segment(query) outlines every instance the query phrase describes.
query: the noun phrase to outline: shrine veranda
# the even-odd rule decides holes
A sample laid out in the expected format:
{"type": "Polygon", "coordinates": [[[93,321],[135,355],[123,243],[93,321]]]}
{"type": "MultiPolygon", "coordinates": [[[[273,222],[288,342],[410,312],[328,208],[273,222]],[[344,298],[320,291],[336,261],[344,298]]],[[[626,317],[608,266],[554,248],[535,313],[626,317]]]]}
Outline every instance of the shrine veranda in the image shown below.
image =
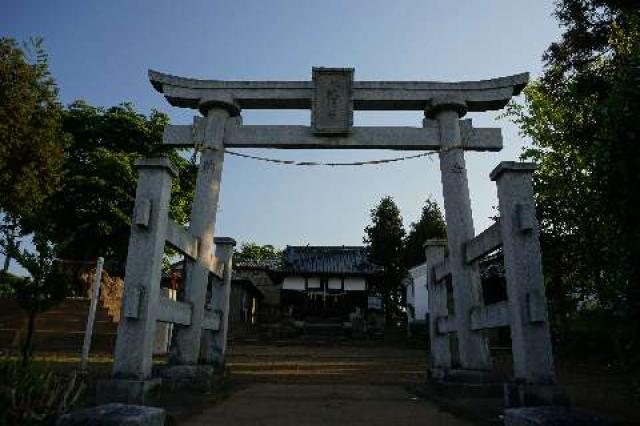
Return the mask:
{"type": "Polygon", "coordinates": [[[448,240],[425,241],[430,318],[431,359],[429,369],[433,381],[484,381],[490,374],[492,364],[485,329],[510,326],[516,397],[521,402],[554,394],[555,377],[532,184],[533,163],[500,162],[489,177],[497,184],[500,218],[491,226],[477,235],[473,224],[464,151],[501,151],[503,142],[500,128],[475,128],[469,120],[462,119],[466,113],[499,110],[523,90],[529,79],[528,73],[488,80],[450,83],[439,82],[355,81],[353,68],[313,68],[311,81],[237,81],[197,80],[148,71],[151,84],[172,106],[197,110],[202,114],[189,125],[166,125],[162,143],[177,147],[196,147],[201,153],[189,229],[167,218],[171,185],[177,171],[166,158],[143,159],[135,163],[139,174],[126,269],[122,316],[118,330],[112,379],[101,383],[98,390],[100,400],[144,404],[161,380],[199,380],[224,367],[234,239],[214,236],[225,148],[286,148],[438,150],[448,240]],[[483,305],[478,260],[501,246],[504,254],[508,301],[483,305]],[[353,110],[405,110],[424,111],[423,127],[353,127],[353,110]],[[177,301],[160,296],[160,276],[165,242],[180,252],[185,258],[184,298],[177,301]],[[311,109],[311,126],[242,125],[241,112],[248,109],[311,109]],[[154,333],[157,321],[175,324],[168,366],[157,374],[151,369],[154,333]],[[450,337],[457,334],[460,368],[452,368],[450,337]],[[447,309],[447,279],[451,279],[454,304],[452,313],[447,309]],[[206,293],[210,275],[215,277],[209,300],[206,293]]]}

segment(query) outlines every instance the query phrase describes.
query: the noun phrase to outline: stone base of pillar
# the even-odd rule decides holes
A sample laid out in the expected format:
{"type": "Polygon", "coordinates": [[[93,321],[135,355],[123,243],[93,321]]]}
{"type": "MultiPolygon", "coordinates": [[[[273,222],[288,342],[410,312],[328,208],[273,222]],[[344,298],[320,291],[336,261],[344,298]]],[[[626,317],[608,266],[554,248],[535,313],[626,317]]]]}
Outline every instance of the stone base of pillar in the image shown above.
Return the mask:
{"type": "Polygon", "coordinates": [[[487,371],[452,369],[447,370],[435,368],[431,370],[430,380],[427,384],[426,388],[431,394],[446,398],[454,398],[458,397],[473,398],[496,398],[501,399],[503,396],[503,382],[487,371]]]}
{"type": "Polygon", "coordinates": [[[64,415],[59,418],[56,425],[61,426],[70,426],[91,425],[95,426],[120,425],[129,425],[160,426],[164,425],[166,414],[164,409],[153,407],[149,407],[134,405],[128,405],[117,403],[110,403],[112,404],[101,405],[72,412],[64,415]]]}
{"type": "Polygon", "coordinates": [[[504,383],[504,390],[505,406],[509,408],[514,407],[555,406],[571,406],[572,402],[567,392],[563,387],[556,385],[547,385],[520,383],[504,383]]]}
{"type": "Polygon", "coordinates": [[[520,408],[504,410],[504,425],[509,426],[566,425],[585,425],[583,426],[596,425],[600,426],[617,424],[611,420],[602,417],[586,411],[566,407],[552,406],[543,406],[541,407],[520,408]]]}
{"type": "Polygon", "coordinates": [[[445,374],[443,380],[448,382],[457,383],[495,383],[500,380],[490,371],[484,370],[453,369],[448,369],[445,374]]]}
{"type": "Polygon", "coordinates": [[[208,391],[214,389],[222,374],[218,374],[218,369],[208,365],[170,365],[157,368],[157,375],[161,377],[163,381],[163,388],[168,391],[179,390],[208,391]]]}
{"type": "Polygon", "coordinates": [[[445,379],[447,371],[447,369],[445,368],[431,367],[429,370],[429,379],[437,381],[441,381],[445,379]]]}
{"type": "Polygon", "coordinates": [[[97,382],[97,387],[96,400],[98,404],[103,404],[113,402],[128,404],[145,405],[153,405],[158,399],[160,388],[162,381],[159,377],[146,380],[114,379],[102,380],[97,382]]]}
{"type": "Polygon", "coordinates": [[[494,398],[501,400],[504,394],[504,382],[490,372],[482,370],[471,370],[436,368],[431,369],[429,380],[425,386],[425,390],[430,396],[447,399],[466,398],[494,398]]]}

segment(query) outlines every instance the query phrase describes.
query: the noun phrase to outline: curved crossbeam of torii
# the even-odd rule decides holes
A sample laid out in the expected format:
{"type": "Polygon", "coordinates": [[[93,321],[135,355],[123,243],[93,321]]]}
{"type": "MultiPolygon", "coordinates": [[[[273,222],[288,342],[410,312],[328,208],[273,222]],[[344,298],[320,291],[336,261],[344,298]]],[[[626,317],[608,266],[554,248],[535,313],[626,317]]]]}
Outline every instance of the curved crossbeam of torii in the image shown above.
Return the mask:
{"type": "MultiPolygon", "coordinates": [[[[354,81],[352,86],[353,94],[353,107],[357,110],[424,110],[431,99],[443,96],[458,96],[466,102],[469,111],[474,112],[502,109],[513,96],[517,96],[530,80],[528,72],[509,76],[485,80],[456,82],[403,81],[354,81]]],[[[314,81],[240,81],[202,80],[180,77],[149,70],[148,74],[153,87],[165,96],[171,105],[184,108],[205,109],[209,102],[222,99],[234,101],[241,109],[310,109],[314,90],[314,81]]]]}
{"type": "MultiPolygon", "coordinates": [[[[439,100],[447,99],[455,104],[462,113],[501,109],[526,86],[529,79],[528,73],[487,80],[447,83],[443,82],[387,81],[353,81],[353,69],[315,68],[313,81],[240,81],[199,80],[169,75],[150,70],[149,78],[154,88],[164,95],[172,106],[197,109],[205,115],[212,106],[224,106],[232,116],[239,116],[241,109],[312,109],[312,126],[240,126],[233,120],[225,131],[224,146],[232,148],[296,148],[438,150],[441,146],[437,122],[427,122],[423,128],[407,127],[352,127],[353,110],[425,110],[439,100]],[[335,110],[332,115],[323,101],[328,98],[335,110]]],[[[461,121],[462,143],[465,150],[498,151],[503,147],[500,129],[490,128],[473,128],[470,120],[461,121]]],[[[195,118],[193,126],[167,126],[163,143],[180,146],[203,144],[205,119],[195,118]]]]}
{"type": "Polygon", "coordinates": [[[200,110],[204,117],[196,117],[192,125],[166,125],[162,142],[174,146],[196,146],[201,152],[189,230],[167,218],[172,178],[177,172],[166,158],[141,160],[125,278],[123,309],[116,345],[112,384],[104,388],[104,394],[124,392],[123,399],[142,398],[156,383],[152,375],[152,346],[156,321],[175,323],[168,368],[161,373],[164,378],[193,380],[224,364],[234,240],[214,237],[225,147],[312,148],[438,150],[446,221],[448,257],[444,260],[444,245],[426,247],[431,270],[451,277],[454,311],[448,312],[446,292],[430,279],[429,290],[443,305],[432,310],[440,316],[430,321],[433,359],[432,372],[440,371],[442,378],[450,373],[452,366],[448,333],[457,333],[459,364],[467,376],[491,371],[491,360],[486,337],[481,329],[510,324],[515,378],[527,383],[550,384],[555,380],[544,293],[531,175],[534,164],[502,162],[491,176],[497,182],[501,216],[499,233],[497,225],[476,236],[473,223],[464,150],[497,151],[503,147],[500,128],[474,128],[469,120],[459,119],[469,111],[476,112],[501,109],[528,84],[528,73],[488,80],[451,83],[434,82],[354,81],[352,68],[313,68],[311,81],[235,81],[195,80],[149,71],[150,82],[174,106],[200,110]],[[489,309],[482,300],[478,258],[499,245],[503,244],[509,304],[489,309]],[[170,301],[159,298],[162,253],[166,241],[185,256],[182,301],[170,301]],[[353,110],[424,110],[423,127],[353,127],[353,110]],[[286,109],[311,109],[311,126],[263,126],[241,125],[241,109],[286,109]],[[210,282],[211,274],[220,276],[214,284],[210,282]],[[433,263],[440,257],[443,265],[433,263]]]}

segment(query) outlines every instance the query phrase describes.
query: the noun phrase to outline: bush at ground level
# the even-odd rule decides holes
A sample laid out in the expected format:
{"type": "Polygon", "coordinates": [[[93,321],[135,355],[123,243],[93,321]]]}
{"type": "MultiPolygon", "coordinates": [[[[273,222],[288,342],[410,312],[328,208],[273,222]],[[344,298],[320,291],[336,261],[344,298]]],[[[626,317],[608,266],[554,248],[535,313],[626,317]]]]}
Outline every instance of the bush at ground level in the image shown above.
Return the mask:
{"type": "Polygon", "coordinates": [[[17,360],[6,357],[0,360],[0,425],[45,425],[54,424],[59,416],[69,411],[74,407],[85,388],[85,384],[77,376],[75,372],[69,375],[57,374],[46,367],[30,365],[24,366],[17,360]]]}

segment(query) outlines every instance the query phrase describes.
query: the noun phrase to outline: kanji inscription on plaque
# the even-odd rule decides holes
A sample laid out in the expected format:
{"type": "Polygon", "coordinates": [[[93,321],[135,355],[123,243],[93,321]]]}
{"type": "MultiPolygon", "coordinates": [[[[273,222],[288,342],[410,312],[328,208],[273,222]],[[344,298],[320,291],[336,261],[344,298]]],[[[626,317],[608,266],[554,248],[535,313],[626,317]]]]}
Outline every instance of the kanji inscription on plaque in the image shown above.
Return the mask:
{"type": "Polygon", "coordinates": [[[315,134],[342,134],[349,133],[353,124],[353,93],[352,89],[354,73],[354,68],[321,68],[313,67],[314,92],[312,106],[312,128],[315,134]]]}

